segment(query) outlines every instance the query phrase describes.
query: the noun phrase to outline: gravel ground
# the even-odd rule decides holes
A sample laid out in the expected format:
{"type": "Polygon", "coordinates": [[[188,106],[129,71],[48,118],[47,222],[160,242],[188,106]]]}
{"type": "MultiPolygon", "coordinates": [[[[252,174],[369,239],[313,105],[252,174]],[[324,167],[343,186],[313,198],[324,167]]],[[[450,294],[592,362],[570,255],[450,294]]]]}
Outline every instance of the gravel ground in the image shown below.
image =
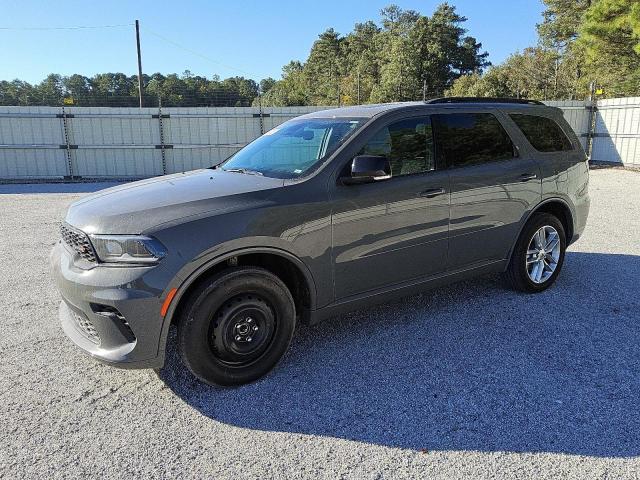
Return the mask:
{"type": "Polygon", "coordinates": [[[48,255],[67,205],[82,194],[65,192],[65,186],[0,186],[0,284],[1,325],[0,348],[0,478],[112,477],[319,478],[640,478],[640,173],[601,169],[592,172],[592,210],[586,235],[571,248],[556,286],[534,297],[506,290],[496,277],[465,282],[373,309],[359,311],[298,332],[287,356],[274,373],[251,385],[230,390],[200,385],[180,364],[170,338],[168,365],[161,372],[120,370],[101,365],[81,354],[62,334],[56,312],[59,299],[48,272],[48,255]]]}

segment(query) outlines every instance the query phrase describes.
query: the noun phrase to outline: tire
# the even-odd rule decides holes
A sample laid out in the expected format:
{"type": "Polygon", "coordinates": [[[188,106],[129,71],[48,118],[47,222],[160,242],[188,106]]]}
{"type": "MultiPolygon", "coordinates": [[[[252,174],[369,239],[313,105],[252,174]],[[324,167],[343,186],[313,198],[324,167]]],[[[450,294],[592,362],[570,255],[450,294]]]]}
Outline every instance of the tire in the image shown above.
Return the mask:
{"type": "Polygon", "coordinates": [[[532,216],[523,229],[512,254],[505,276],[508,284],[516,290],[531,293],[536,293],[547,289],[554,283],[562,268],[566,249],[566,236],[564,226],[556,216],[546,213],[537,213],[532,216]],[[539,249],[541,237],[533,238],[544,228],[545,237],[549,240],[542,250],[539,249]],[[549,248],[555,232],[557,235],[558,249],[549,248]]]}
{"type": "Polygon", "coordinates": [[[229,386],[249,383],[265,375],[274,368],[288,348],[295,328],[295,305],[291,294],[283,282],[269,271],[254,267],[240,267],[223,271],[203,283],[190,295],[178,321],[178,348],[183,362],[194,375],[207,384],[229,386]]]}

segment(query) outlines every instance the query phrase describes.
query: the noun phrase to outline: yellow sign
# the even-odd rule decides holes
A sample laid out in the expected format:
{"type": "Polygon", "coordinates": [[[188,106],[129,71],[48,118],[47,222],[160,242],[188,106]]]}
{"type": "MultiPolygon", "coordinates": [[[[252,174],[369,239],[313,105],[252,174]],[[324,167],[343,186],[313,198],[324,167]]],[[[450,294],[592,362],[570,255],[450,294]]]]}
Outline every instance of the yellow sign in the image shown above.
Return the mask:
{"type": "Polygon", "coordinates": [[[64,105],[73,105],[74,103],[74,99],[71,97],[65,97],[63,100],[64,105]]]}
{"type": "Polygon", "coordinates": [[[598,90],[597,88],[595,92],[596,94],[597,95],[603,95],[604,93],[604,89],[600,88],[598,90]]]}

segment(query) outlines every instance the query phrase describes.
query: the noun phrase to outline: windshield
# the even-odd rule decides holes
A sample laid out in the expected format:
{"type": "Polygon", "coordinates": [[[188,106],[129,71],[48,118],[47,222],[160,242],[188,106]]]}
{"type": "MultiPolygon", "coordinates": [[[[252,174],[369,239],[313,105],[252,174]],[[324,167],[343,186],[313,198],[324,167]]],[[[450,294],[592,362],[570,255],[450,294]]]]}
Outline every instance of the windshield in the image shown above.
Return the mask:
{"type": "Polygon", "coordinates": [[[300,177],[310,171],[333,152],[364,123],[365,119],[343,118],[314,118],[310,119],[294,119],[274,128],[239,151],[219,167],[223,170],[251,174],[257,174],[275,178],[288,179],[300,177]]]}

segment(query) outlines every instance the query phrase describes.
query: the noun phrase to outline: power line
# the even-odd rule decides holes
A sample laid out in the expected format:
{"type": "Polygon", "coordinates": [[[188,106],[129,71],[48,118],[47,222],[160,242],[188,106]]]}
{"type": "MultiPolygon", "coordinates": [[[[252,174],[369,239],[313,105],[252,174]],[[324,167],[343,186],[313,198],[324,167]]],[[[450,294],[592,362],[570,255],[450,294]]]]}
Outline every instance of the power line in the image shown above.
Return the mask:
{"type": "Polygon", "coordinates": [[[153,31],[146,27],[140,27],[145,31],[170,44],[174,46],[219,66],[245,74],[254,77],[258,78],[259,76],[245,70],[225,64],[209,57],[201,53],[184,46],[158,33],[153,31]]]}
{"type": "Polygon", "coordinates": [[[70,26],[48,27],[27,27],[23,26],[19,27],[0,27],[0,30],[26,31],[39,30],[69,30],[92,29],[112,28],[129,27],[134,25],[130,23],[128,24],[105,25],[85,26],[70,26]]]}

